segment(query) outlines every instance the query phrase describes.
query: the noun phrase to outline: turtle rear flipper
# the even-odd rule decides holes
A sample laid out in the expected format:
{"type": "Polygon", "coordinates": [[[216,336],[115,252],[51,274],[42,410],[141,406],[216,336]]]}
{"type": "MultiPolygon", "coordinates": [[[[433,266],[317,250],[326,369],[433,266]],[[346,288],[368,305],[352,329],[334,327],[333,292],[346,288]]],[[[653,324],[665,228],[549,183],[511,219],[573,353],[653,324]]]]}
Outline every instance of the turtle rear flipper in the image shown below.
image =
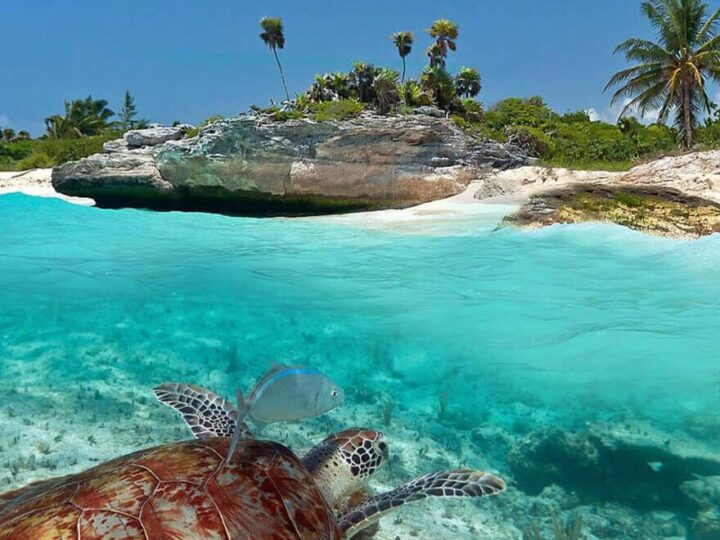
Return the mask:
{"type": "Polygon", "coordinates": [[[417,501],[430,497],[480,497],[498,494],[506,489],[505,481],[486,472],[467,470],[453,470],[434,473],[423,476],[393,490],[376,496],[350,510],[339,518],[339,527],[347,539],[352,538],[356,533],[375,522],[386,513],[409,502],[417,501]]]}
{"type": "MultiPolygon", "coordinates": [[[[214,437],[229,437],[235,433],[237,424],[237,411],[233,405],[225,399],[209,390],[199,386],[180,383],[164,383],[152,389],[160,402],[178,411],[196,438],[202,440],[214,437]]],[[[245,423],[241,422],[240,437],[245,438],[253,438],[245,423]]]]}

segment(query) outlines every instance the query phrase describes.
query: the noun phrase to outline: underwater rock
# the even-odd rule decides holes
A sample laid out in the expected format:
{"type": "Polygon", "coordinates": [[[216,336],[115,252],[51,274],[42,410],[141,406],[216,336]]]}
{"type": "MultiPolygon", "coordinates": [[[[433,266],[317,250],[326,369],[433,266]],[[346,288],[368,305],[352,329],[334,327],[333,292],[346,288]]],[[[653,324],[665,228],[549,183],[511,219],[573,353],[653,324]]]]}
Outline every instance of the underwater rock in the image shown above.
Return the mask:
{"type": "Polygon", "coordinates": [[[692,525],[693,540],[717,540],[720,536],[720,510],[716,509],[710,509],[700,512],[697,517],[693,520],[692,525]]]}
{"type": "Polygon", "coordinates": [[[556,428],[535,431],[516,443],[508,454],[508,462],[520,487],[533,494],[554,483],[577,492],[585,502],[614,501],[639,510],[660,510],[683,511],[693,514],[698,508],[696,485],[686,483],[698,480],[699,476],[720,476],[720,452],[701,442],[676,433],[666,433],[642,422],[627,422],[620,424],[610,423],[593,425],[583,432],[575,433],[556,428]]]}
{"type": "Polygon", "coordinates": [[[265,116],[246,115],[217,122],[204,128],[197,138],[181,139],[184,127],[134,131],[127,133],[123,142],[106,143],[105,153],[62,165],[53,170],[53,186],[60,193],[92,197],[100,207],[141,207],[160,210],[196,210],[241,215],[306,215],[389,208],[402,208],[458,194],[486,170],[521,166],[530,162],[528,156],[514,146],[475,140],[456,127],[451,120],[427,115],[381,116],[366,114],[353,120],[318,122],[306,119],[277,122],[265,116]]]}
{"type": "Polygon", "coordinates": [[[643,232],[677,238],[696,238],[720,232],[720,203],[685,194],[675,189],[662,187],[629,185],[611,187],[589,184],[578,184],[569,187],[548,191],[534,196],[516,213],[506,218],[504,223],[525,227],[535,228],[560,223],[577,223],[589,221],[601,221],[612,222],[643,232]]]}

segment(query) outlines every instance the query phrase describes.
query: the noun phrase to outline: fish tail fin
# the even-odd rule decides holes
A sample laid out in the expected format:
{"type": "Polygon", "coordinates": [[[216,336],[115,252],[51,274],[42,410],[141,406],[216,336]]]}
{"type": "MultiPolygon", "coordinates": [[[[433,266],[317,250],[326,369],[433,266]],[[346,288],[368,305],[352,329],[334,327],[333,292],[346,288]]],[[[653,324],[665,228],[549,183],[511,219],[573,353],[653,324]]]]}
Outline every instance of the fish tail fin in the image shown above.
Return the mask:
{"type": "Polygon", "coordinates": [[[235,430],[232,437],[227,457],[226,458],[226,464],[230,464],[233,455],[239,441],[240,437],[244,430],[241,428],[244,419],[248,413],[249,407],[247,402],[244,398],[242,391],[239,389],[236,390],[237,404],[237,422],[235,430]]]}

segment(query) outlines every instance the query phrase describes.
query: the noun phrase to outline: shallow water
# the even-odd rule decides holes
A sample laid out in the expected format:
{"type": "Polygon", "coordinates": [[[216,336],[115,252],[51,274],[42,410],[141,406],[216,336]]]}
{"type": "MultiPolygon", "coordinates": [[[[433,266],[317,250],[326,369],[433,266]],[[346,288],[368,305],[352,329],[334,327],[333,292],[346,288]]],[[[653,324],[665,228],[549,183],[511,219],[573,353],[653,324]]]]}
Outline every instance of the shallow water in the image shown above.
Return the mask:
{"type": "MultiPolygon", "coordinates": [[[[0,419],[9,427],[0,458],[0,478],[10,486],[92,465],[92,461],[186,434],[181,427],[166,428],[172,417],[149,400],[153,385],[170,379],[194,382],[232,396],[236,385],[248,389],[272,361],[311,364],[328,372],[346,388],[347,404],[308,430],[332,429],[363,421],[403,438],[397,446],[438,444],[450,465],[488,466],[512,479],[513,469],[473,435],[480,426],[496,428],[518,440],[542,427],[557,426],[571,434],[605,421],[643,421],[663,432],[713,445],[716,426],[720,433],[720,309],[720,236],[689,243],[659,239],[607,225],[557,227],[535,232],[496,229],[498,213],[483,212],[454,223],[439,222],[421,227],[364,227],[359,217],[294,220],[256,220],[197,214],[107,211],[15,195],[0,197],[0,419]],[[382,412],[392,401],[392,423],[383,427],[382,412]]],[[[422,452],[417,461],[394,464],[409,474],[422,466],[422,452]]],[[[634,520],[644,519],[653,509],[643,508],[634,520]]],[[[520,497],[532,491],[519,483],[520,497]]]]}

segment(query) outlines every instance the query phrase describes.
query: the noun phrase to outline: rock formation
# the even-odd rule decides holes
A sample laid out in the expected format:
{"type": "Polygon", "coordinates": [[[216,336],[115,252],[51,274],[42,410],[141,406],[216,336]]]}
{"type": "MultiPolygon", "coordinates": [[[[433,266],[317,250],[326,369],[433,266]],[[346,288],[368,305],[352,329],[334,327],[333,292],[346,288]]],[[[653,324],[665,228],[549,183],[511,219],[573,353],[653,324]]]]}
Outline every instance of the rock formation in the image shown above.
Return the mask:
{"type": "Polygon", "coordinates": [[[104,153],[59,166],[53,171],[52,184],[60,193],[93,198],[100,207],[140,207],[163,210],[199,210],[241,215],[306,215],[371,209],[402,208],[457,194],[487,169],[503,169],[527,164],[531,159],[512,146],[474,140],[447,119],[425,114],[398,116],[377,116],[368,114],[352,120],[337,122],[317,122],[307,119],[276,122],[266,116],[248,115],[211,124],[193,138],[182,138],[187,126],[127,132],[123,140],[107,143],[104,153]]]}

